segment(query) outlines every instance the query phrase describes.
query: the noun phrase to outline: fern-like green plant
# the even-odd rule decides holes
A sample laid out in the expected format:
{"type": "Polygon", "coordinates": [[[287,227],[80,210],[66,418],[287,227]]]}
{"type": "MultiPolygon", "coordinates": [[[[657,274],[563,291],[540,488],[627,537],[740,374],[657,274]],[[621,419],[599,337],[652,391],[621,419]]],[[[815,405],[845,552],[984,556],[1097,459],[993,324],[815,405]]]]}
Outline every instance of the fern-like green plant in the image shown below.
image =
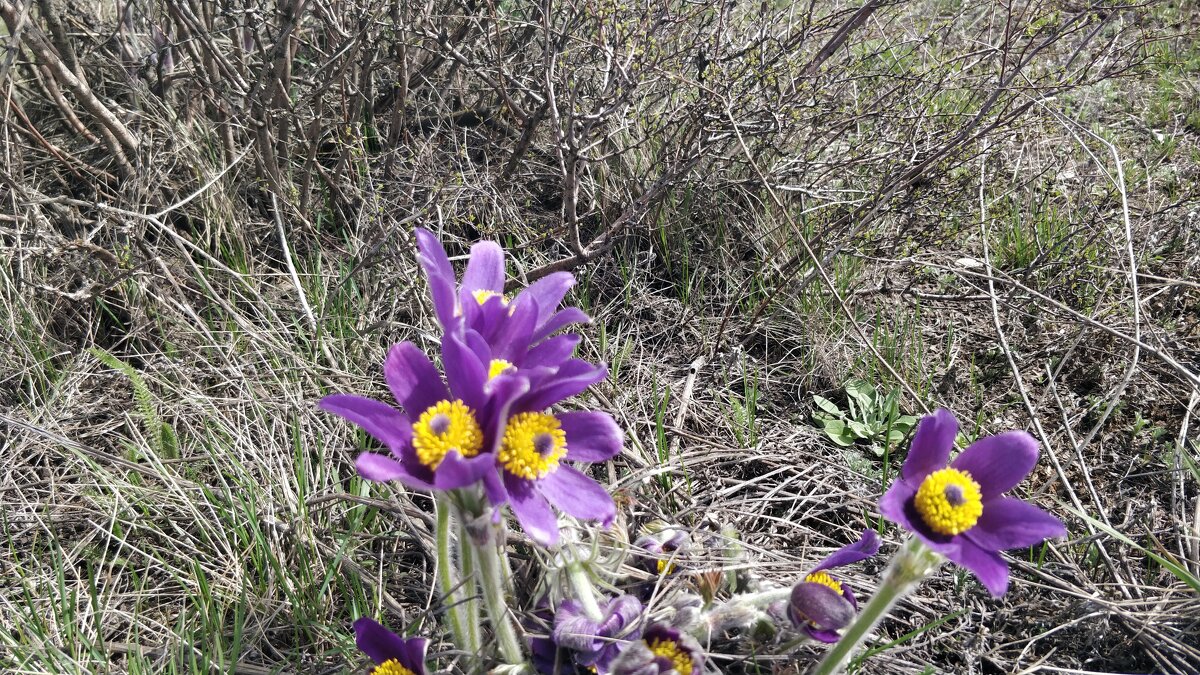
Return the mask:
{"type": "Polygon", "coordinates": [[[88,351],[105,365],[127,377],[132,385],[135,405],[140,416],[147,436],[158,457],[165,459],[176,459],[178,447],[175,434],[171,426],[163,421],[160,416],[152,394],[145,380],[136,369],[105,350],[93,346],[88,351]]]}

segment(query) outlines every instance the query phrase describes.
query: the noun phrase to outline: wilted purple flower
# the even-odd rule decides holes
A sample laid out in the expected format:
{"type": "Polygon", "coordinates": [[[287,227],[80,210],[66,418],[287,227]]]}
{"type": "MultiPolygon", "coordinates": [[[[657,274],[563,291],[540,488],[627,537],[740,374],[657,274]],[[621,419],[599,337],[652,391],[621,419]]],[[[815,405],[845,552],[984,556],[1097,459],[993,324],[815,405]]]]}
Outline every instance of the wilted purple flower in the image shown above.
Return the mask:
{"type": "Polygon", "coordinates": [[[794,626],[814,639],[828,643],[836,642],[840,636],[837,631],[853,621],[857,610],[857,601],[849,585],[840,581],[825,571],[863,560],[876,554],[880,545],[878,536],[874,530],[866,529],[857,542],[841,548],[824,559],[799,583],[793,587],[787,610],[788,615],[794,626]]]}
{"type": "Polygon", "coordinates": [[[654,532],[639,537],[634,543],[635,564],[649,573],[668,574],[674,570],[674,565],[670,559],[676,552],[685,548],[689,541],[689,536],[686,530],[675,527],[666,526],[654,532]]]}
{"type": "Polygon", "coordinates": [[[502,378],[488,386],[482,374],[463,370],[461,359],[456,358],[459,342],[448,334],[442,341],[449,389],[431,360],[413,344],[406,342],[393,347],[384,363],[384,376],[400,410],[380,401],[348,394],[334,394],[322,399],[318,406],[357,424],[390,450],[391,455],[362,453],[355,464],[361,476],[374,481],[397,480],[416,489],[453,489],[470,485],[495,472],[495,451],[503,434],[509,404],[528,389],[524,379],[502,378]]]}
{"type": "Polygon", "coordinates": [[[930,548],[950,560],[972,571],[994,597],[1004,595],[1008,584],[1008,566],[998,552],[1007,549],[1031,546],[1051,537],[1065,536],[1066,530],[1060,520],[1016,498],[1001,496],[1024,478],[1036,464],[1038,452],[1037,442],[1025,431],[1011,431],[978,440],[947,465],[958,427],[953,414],[944,408],[921,420],[899,477],[881,500],[880,509],[884,516],[912,532],[930,548]]]}
{"type": "Polygon", "coordinates": [[[611,671],[614,675],[658,675],[673,672],[683,675],[695,675],[703,672],[704,655],[700,646],[694,638],[676,629],[659,624],[646,628],[641,641],[630,644],[613,663],[611,671]]]}
{"type": "Polygon", "coordinates": [[[368,675],[426,675],[425,660],[429,641],[424,638],[403,638],[388,630],[371,618],[364,617],[355,621],[353,625],[356,636],[356,646],[375,662],[376,666],[368,675]]]}
{"type": "Polygon", "coordinates": [[[494,242],[479,242],[473,245],[462,282],[458,283],[451,264],[443,246],[433,234],[420,227],[415,231],[419,252],[419,260],[427,275],[437,316],[445,331],[457,330],[460,326],[474,330],[491,346],[496,358],[512,362],[523,352],[568,325],[589,321],[587,315],[577,308],[557,309],[565,294],[576,281],[569,272],[557,272],[537,280],[510,301],[504,294],[505,266],[503,249],[494,242]],[[527,334],[511,325],[510,318],[523,308],[533,312],[527,334]]]}
{"type": "Polygon", "coordinates": [[[631,595],[620,595],[601,605],[602,616],[599,621],[590,620],[578,602],[569,599],[562,602],[556,612],[550,642],[560,650],[568,652],[574,664],[601,675],[605,675],[610,672],[610,665],[620,652],[626,641],[639,639],[641,632],[638,622],[642,612],[641,602],[631,595]]]}

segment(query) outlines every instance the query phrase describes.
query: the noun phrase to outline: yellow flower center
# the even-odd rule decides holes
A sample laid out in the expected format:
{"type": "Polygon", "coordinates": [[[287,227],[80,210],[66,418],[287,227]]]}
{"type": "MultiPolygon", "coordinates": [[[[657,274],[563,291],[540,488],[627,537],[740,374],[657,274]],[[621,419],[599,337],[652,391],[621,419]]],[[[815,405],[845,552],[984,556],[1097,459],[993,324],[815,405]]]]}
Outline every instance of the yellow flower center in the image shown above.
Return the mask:
{"type": "Polygon", "coordinates": [[[671,661],[673,669],[681,675],[691,675],[693,670],[693,661],[686,651],[675,641],[659,639],[647,644],[650,649],[656,656],[665,658],[671,661]]]}
{"type": "Polygon", "coordinates": [[[559,461],[567,452],[565,435],[557,419],[551,415],[542,413],[521,413],[509,418],[498,455],[498,461],[511,474],[529,480],[540,479],[557,468],[559,461]]]}
{"type": "Polygon", "coordinates": [[[471,410],[460,400],[451,401],[443,400],[426,410],[413,425],[413,445],[419,461],[431,469],[436,469],[449,451],[455,451],[467,458],[477,455],[482,448],[483,434],[471,410]]]}
{"type": "Polygon", "coordinates": [[[983,514],[983,507],[980,487],[967,472],[951,468],[945,468],[928,475],[919,487],[914,499],[914,505],[926,525],[937,533],[945,535],[957,535],[972,528],[983,514]]]}
{"type": "Polygon", "coordinates": [[[675,565],[667,560],[657,560],[657,569],[659,574],[662,575],[671,574],[675,569],[675,565]]]}
{"type": "Polygon", "coordinates": [[[495,291],[481,289],[473,292],[473,297],[479,305],[482,305],[492,297],[500,297],[502,302],[506,305],[508,302],[507,297],[502,294],[494,292],[495,291]]]}
{"type": "Polygon", "coordinates": [[[507,370],[514,367],[512,363],[506,360],[500,359],[492,359],[489,365],[488,381],[498,376],[507,370]]]}
{"type": "Polygon", "coordinates": [[[372,670],[368,675],[416,675],[413,671],[401,665],[397,659],[389,659],[372,670]]]}
{"type": "Polygon", "coordinates": [[[811,583],[816,583],[828,587],[840,595],[843,595],[843,590],[840,583],[824,571],[819,571],[808,574],[803,581],[811,583]]]}

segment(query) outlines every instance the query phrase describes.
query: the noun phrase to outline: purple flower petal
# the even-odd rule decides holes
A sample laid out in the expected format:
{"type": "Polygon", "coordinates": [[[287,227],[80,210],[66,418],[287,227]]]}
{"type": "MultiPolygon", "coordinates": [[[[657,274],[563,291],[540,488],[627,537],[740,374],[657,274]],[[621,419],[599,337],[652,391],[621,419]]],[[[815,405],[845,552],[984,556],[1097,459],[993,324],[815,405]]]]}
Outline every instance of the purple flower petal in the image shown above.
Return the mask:
{"type": "Polygon", "coordinates": [[[1015,498],[1002,497],[985,501],[983,513],[976,525],[965,533],[966,537],[983,549],[996,551],[1033,546],[1047,539],[1066,536],[1067,530],[1061,521],[1037,507],[1015,498]]]}
{"type": "Polygon", "coordinates": [[[575,280],[572,274],[568,272],[555,272],[533,282],[518,296],[518,300],[524,295],[536,300],[539,310],[536,324],[540,326],[546,322],[561,302],[566,293],[574,284],[575,280]]]}
{"type": "Polygon", "coordinates": [[[867,529],[862,532],[860,539],[854,543],[843,547],[827,557],[816,566],[813,571],[824,570],[849,564],[863,560],[876,554],[880,546],[880,541],[876,531],[867,529]]]}
{"type": "Polygon", "coordinates": [[[583,391],[593,384],[603,380],[607,375],[607,368],[602,365],[596,366],[578,359],[573,359],[566,362],[558,370],[555,376],[547,379],[545,383],[533,390],[519,402],[517,408],[521,411],[539,411],[583,391]]]}
{"type": "Polygon", "coordinates": [[[456,283],[453,269],[442,244],[432,233],[422,228],[418,228],[414,231],[417,241],[419,253],[418,260],[425,271],[428,279],[436,313],[441,324],[448,328],[457,322],[456,309],[456,283]]]}
{"type": "Polygon", "coordinates": [[[946,467],[958,428],[958,424],[952,413],[943,408],[921,419],[902,469],[902,477],[915,485],[919,485],[928,474],[946,467]]]}
{"type": "Polygon", "coordinates": [[[512,362],[521,361],[529,347],[535,324],[538,308],[536,302],[532,299],[512,305],[511,313],[508,309],[502,309],[503,315],[496,330],[487,338],[492,348],[494,358],[500,358],[512,362]]]}
{"type": "Polygon", "coordinates": [[[812,623],[817,629],[837,630],[849,625],[855,618],[855,609],[840,593],[825,585],[813,582],[800,582],[793,587],[789,600],[788,613],[794,625],[799,628],[812,623]]]}
{"type": "Polygon", "coordinates": [[[479,413],[486,402],[484,387],[488,377],[488,366],[480,361],[476,353],[468,347],[463,339],[448,331],[443,337],[442,344],[444,370],[451,394],[462,401],[474,412],[479,413]]]}
{"type": "Polygon", "coordinates": [[[423,675],[425,671],[424,661],[428,640],[421,638],[405,639],[388,630],[370,617],[362,617],[354,622],[353,626],[356,636],[356,646],[377,664],[381,664],[390,659],[396,659],[404,666],[418,675],[423,675]]]}
{"type": "Polygon", "coordinates": [[[977,440],[955,459],[950,466],[968,473],[980,486],[982,497],[985,501],[1011,489],[1032,471],[1038,457],[1038,443],[1025,431],[1010,431],[977,440]]]}
{"type": "Polygon", "coordinates": [[[398,481],[415,489],[427,490],[432,489],[433,485],[423,478],[415,474],[406,466],[392,457],[377,453],[361,453],[356,460],[356,469],[360,476],[368,480],[378,482],[398,481]]]}
{"type": "Polygon", "coordinates": [[[439,489],[446,490],[459,488],[471,485],[482,479],[489,471],[494,472],[495,460],[491,455],[481,454],[471,458],[465,458],[457,452],[449,451],[436,468],[434,479],[434,486],[439,489]]]}
{"type": "Polygon", "coordinates": [[[918,490],[902,478],[897,478],[880,500],[879,507],[881,515],[909,531],[915,531],[915,528],[909,517],[908,506],[918,490]]]}
{"type": "Polygon", "coordinates": [[[485,446],[482,450],[482,454],[494,454],[498,448],[513,405],[529,390],[529,380],[519,373],[511,372],[499,375],[484,385],[488,396],[488,403],[482,414],[481,426],[484,434],[485,446]]]}
{"type": "Polygon", "coordinates": [[[954,537],[956,545],[940,550],[933,548],[953,562],[971,571],[987,589],[993,597],[1002,597],[1007,589],[1009,576],[1007,564],[997,552],[983,549],[964,536],[954,537]]]}
{"type": "Polygon", "coordinates": [[[813,639],[828,644],[832,644],[837,642],[841,637],[839,633],[835,631],[818,629],[806,625],[800,629],[813,639]]]}
{"type": "Polygon", "coordinates": [[[326,411],[331,412],[359,426],[371,436],[393,451],[398,453],[411,443],[412,427],[408,417],[391,406],[376,400],[348,394],[337,394],[324,397],[317,406],[326,411]]]}
{"type": "Polygon", "coordinates": [[[537,543],[545,547],[550,547],[557,543],[560,534],[556,517],[546,500],[533,486],[532,482],[505,473],[504,484],[508,493],[510,506],[519,523],[528,535],[537,543]]]}
{"type": "Polygon", "coordinates": [[[562,413],[556,416],[566,437],[567,447],[566,460],[589,463],[605,461],[619,454],[623,447],[623,431],[608,413],[596,411],[576,411],[562,413]]]}
{"type": "Polygon", "coordinates": [[[462,282],[462,290],[472,294],[478,290],[485,290],[499,293],[503,292],[505,275],[503,250],[496,242],[484,241],[476,243],[472,246],[468,263],[462,282]]]}
{"type": "Polygon", "coordinates": [[[569,307],[557,312],[537,328],[532,338],[533,343],[539,342],[565,327],[577,323],[589,323],[590,319],[586,313],[575,307],[569,307]]]}
{"type": "Polygon", "coordinates": [[[579,471],[569,466],[560,464],[557,469],[549,473],[535,484],[535,488],[559,510],[578,519],[600,521],[607,526],[616,517],[615,505],[609,493],[596,481],[579,471]]]}
{"type": "Polygon", "coordinates": [[[446,388],[437,369],[427,355],[411,342],[403,342],[392,347],[384,363],[384,377],[394,397],[408,416],[412,419],[418,418],[425,410],[448,397],[446,388]]]}
{"type": "Polygon", "coordinates": [[[519,364],[524,367],[546,366],[557,367],[570,358],[580,342],[580,336],[572,334],[565,334],[546,339],[528,351],[519,364]]]}

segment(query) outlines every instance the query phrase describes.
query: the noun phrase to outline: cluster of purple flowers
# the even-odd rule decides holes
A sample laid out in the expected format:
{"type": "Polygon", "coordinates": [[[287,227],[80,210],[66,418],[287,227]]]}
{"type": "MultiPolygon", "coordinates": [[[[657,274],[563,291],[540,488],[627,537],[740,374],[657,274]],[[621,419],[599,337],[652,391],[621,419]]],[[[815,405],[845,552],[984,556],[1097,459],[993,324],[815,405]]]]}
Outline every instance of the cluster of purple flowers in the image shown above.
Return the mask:
{"type": "Polygon", "coordinates": [[[561,329],[590,320],[579,308],[558,308],[575,279],[564,271],[541,278],[510,300],[504,293],[504,252],[494,241],[474,244],[460,284],[443,247],[430,232],[416,230],[420,262],[428,277],[435,311],[442,328],[441,355],[444,377],[432,360],[410,341],[393,346],[384,364],[384,376],[397,405],[349,394],[324,397],[319,406],[357,424],[388,449],[390,454],[364,453],[357,460],[358,473],[372,481],[397,481],[419,490],[450,490],[481,484],[489,502],[497,508],[507,504],[529,537],[546,547],[556,543],[560,532],[553,508],[576,518],[609,523],[615,515],[614,501],[602,486],[572,465],[606,461],[622,451],[623,433],[609,414],[595,411],[552,412],[549,408],[607,377],[606,367],[572,357],[581,338],[572,334],[557,334],[561,329]]]}
{"type": "MultiPolygon", "coordinates": [[[[573,465],[607,461],[622,451],[623,433],[609,414],[596,411],[558,411],[553,407],[607,377],[606,367],[573,357],[581,338],[561,330],[590,320],[579,308],[559,306],[575,279],[564,271],[540,279],[510,299],[505,293],[504,252],[495,242],[475,243],[460,283],[441,244],[429,231],[416,230],[420,263],[427,275],[437,318],[443,330],[440,346],[441,368],[412,342],[399,343],[389,351],[382,370],[395,404],[348,394],[325,396],[319,406],[356,424],[388,450],[387,454],[366,451],[357,458],[357,472],[369,481],[396,481],[420,491],[450,491],[477,487],[497,516],[506,504],[532,541],[548,547],[559,542],[558,511],[582,520],[610,523],[617,514],[608,491],[573,465]]],[[[1018,499],[1004,495],[1031,471],[1038,457],[1037,443],[1025,432],[1013,431],[978,440],[950,462],[958,425],[950,411],[941,410],[921,420],[900,475],[881,500],[879,512],[913,534],[927,548],[972,571],[994,596],[1007,590],[1009,568],[998,552],[1066,534],[1061,521],[1018,499]]],[[[704,653],[695,639],[675,626],[648,623],[636,585],[631,593],[591,602],[589,613],[578,599],[565,599],[545,611],[552,620],[547,636],[528,640],[533,665],[542,673],[597,673],[601,675],[697,675],[704,672],[704,653]]],[[[880,545],[878,534],[866,529],[859,540],[832,553],[792,588],[781,613],[799,633],[820,642],[835,643],[858,616],[858,600],[849,586],[831,571],[876,555],[880,545]]],[[[424,675],[427,639],[401,638],[368,617],[354,623],[358,647],[376,663],[372,675],[424,675]]],[[[683,529],[663,528],[636,541],[644,571],[662,576],[675,572],[674,558],[684,551],[689,537],[683,529]]]]}

